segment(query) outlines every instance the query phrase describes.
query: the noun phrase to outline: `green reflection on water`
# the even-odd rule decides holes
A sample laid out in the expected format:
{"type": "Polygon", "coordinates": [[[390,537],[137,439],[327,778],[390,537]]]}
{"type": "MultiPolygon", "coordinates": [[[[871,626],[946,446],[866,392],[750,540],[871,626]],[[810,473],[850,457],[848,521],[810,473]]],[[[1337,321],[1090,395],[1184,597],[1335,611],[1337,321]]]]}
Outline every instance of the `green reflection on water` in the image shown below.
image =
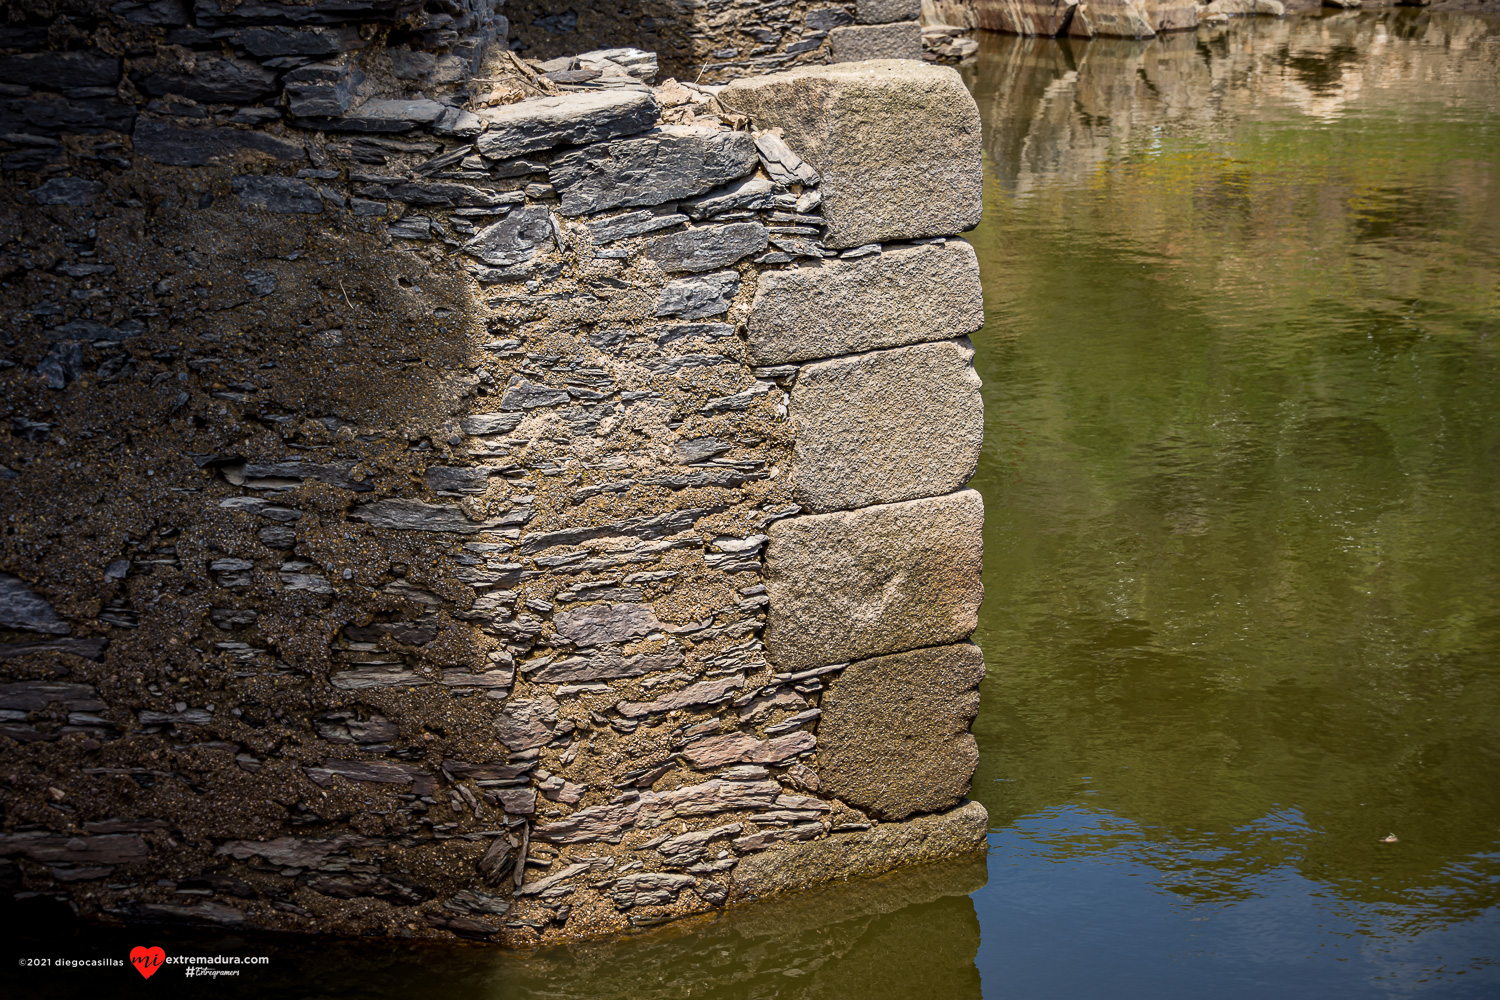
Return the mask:
{"type": "MultiPolygon", "coordinates": [[[[985,222],[972,236],[985,278],[987,327],[976,339],[987,408],[985,457],[974,485],[986,495],[985,599],[979,636],[989,667],[979,722],[982,758],[974,789],[998,827],[1065,805],[1126,819],[1166,889],[1197,902],[1252,897],[1260,873],[1288,867],[1347,902],[1413,904],[1431,921],[1461,921],[1496,903],[1500,830],[1500,214],[1500,26],[1412,11],[1249,24],[1138,43],[1073,44],[989,36],[967,78],[983,111],[988,172],[985,222]],[[1171,850],[1201,852],[1189,880],[1174,878],[1171,850]]],[[[1052,833],[1058,855],[1084,858],[1110,846],[1100,831],[1052,833]]]]}

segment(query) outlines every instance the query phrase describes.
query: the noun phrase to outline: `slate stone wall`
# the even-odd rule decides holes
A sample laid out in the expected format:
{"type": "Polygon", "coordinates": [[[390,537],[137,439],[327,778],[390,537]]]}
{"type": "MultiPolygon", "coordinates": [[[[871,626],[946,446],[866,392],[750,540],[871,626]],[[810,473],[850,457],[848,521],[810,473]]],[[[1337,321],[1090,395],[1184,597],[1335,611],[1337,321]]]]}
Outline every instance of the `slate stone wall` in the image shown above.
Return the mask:
{"type": "Polygon", "coordinates": [[[27,9],[0,34],[1,130],[0,598],[0,882],[12,902],[60,901],[88,918],[530,943],[607,934],[748,898],[981,850],[985,811],[962,800],[972,771],[977,652],[965,643],[978,601],[980,503],[963,485],[977,460],[981,411],[966,337],[982,321],[973,251],[948,237],[978,221],[978,119],[955,72],[900,61],[825,67],[724,88],[655,86],[649,53],[593,53],[589,79],[561,84],[510,58],[493,8],[368,0],[324,4],[157,2],[27,9]]]}
{"type": "Polygon", "coordinates": [[[523,57],[549,60],[586,50],[628,45],[657,52],[664,72],[678,79],[703,83],[720,83],[747,75],[774,72],[798,66],[873,58],[922,58],[919,0],[763,0],[746,4],[737,0],[629,0],[607,4],[572,0],[566,5],[548,0],[511,0],[507,8],[513,46],[523,57]]]}

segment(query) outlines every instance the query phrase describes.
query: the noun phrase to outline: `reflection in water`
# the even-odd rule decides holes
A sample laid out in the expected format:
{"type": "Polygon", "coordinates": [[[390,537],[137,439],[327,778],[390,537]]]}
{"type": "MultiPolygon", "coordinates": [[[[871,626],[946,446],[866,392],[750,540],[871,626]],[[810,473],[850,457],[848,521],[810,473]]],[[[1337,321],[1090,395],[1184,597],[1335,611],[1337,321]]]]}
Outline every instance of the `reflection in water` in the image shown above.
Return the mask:
{"type": "MultiPolygon", "coordinates": [[[[484,1000],[673,1000],[690,997],[728,1000],[773,997],[789,1000],[899,1000],[919,996],[977,1000],[982,995],[974,958],[980,942],[980,925],[969,895],[985,884],[986,870],[983,859],[924,867],[685,921],[620,940],[588,943],[525,954],[500,952],[485,946],[442,948],[387,943],[303,941],[283,936],[262,936],[82,931],[71,936],[39,932],[17,948],[19,955],[122,956],[147,939],[172,954],[270,955],[270,966],[239,978],[194,984],[219,996],[286,998],[350,996],[484,1000]]],[[[95,998],[135,988],[143,997],[173,989],[182,972],[169,966],[146,984],[131,970],[82,970],[67,976],[25,975],[8,963],[0,971],[0,990],[6,997],[95,998]]]]}
{"type": "Polygon", "coordinates": [[[987,38],[968,78],[982,109],[991,180],[985,222],[973,237],[986,278],[987,328],[977,339],[987,402],[986,459],[974,484],[987,495],[986,594],[979,635],[990,669],[979,723],[982,758],[975,789],[997,827],[989,888],[979,894],[985,980],[1008,970],[1018,996],[1106,988],[1115,995],[1190,995],[1211,976],[1218,995],[1263,996],[1268,988],[1353,996],[1435,987],[1438,995],[1494,995],[1500,987],[1500,321],[1500,23],[1413,11],[1249,21],[1145,42],[987,38]],[[1090,968],[1070,967],[1056,935],[1090,951],[1090,968]]]}

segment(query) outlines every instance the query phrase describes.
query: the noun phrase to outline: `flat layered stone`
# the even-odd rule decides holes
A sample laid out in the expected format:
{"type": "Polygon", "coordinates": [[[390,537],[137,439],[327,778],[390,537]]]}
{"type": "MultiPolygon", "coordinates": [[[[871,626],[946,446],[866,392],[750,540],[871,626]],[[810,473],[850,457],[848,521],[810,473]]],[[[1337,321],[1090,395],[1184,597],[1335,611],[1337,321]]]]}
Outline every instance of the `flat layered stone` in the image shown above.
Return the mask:
{"type": "Polygon", "coordinates": [[[792,391],[789,416],[796,446],[791,471],[794,500],[812,513],[840,510],[946,494],[961,488],[975,472],[983,440],[983,405],[979,378],[972,366],[973,349],[966,338],[843,357],[802,367],[792,391]]]}
{"type": "Polygon", "coordinates": [[[603,90],[578,92],[532,99],[475,113],[490,126],[476,141],[480,153],[491,159],[505,159],[558,146],[596,143],[645,131],[655,125],[661,109],[652,94],[625,90],[603,90]]]}
{"type": "MultiPolygon", "coordinates": [[[[977,108],[956,71],[909,60],[886,60],[813,66],[732,82],[718,94],[721,105],[749,116],[757,129],[781,128],[784,141],[821,174],[822,212],[828,226],[824,241],[829,248],[844,249],[876,242],[954,234],[974,227],[982,214],[980,123],[977,108]]],[[[919,45],[920,31],[914,23],[909,29],[919,45]]]]}
{"type": "Polygon", "coordinates": [[[678,316],[689,321],[726,313],[738,292],[741,281],[739,274],[733,270],[674,280],[664,287],[656,304],[653,316],[678,316]]]}
{"type": "Polygon", "coordinates": [[[530,261],[539,250],[556,241],[548,209],[540,204],[518,208],[499,221],[488,226],[462,247],[464,252],[493,267],[512,266],[530,261]]]}
{"type": "Polygon", "coordinates": [[[892,823],[881,823],[865,831],[836,833],[820,840],[789,844],[742,858],[732,877],[736,897],[762,897],[805,890],[827,882],[874,876],[905,867],[976,855],[985,850],[988,814],[980,803],[971,801],[949,811],[892,823]]]}
{"type": "Polygon", "coordinates": [[[561,197],[560,214],[567,216],[590,214],[617,207],[660,205],[698,195],[752,173],[759,160],[750,135],[698,126],[666,126],[638,138],[602,142],[557,158],[550,167],[549,179],[561,197]]]}
{"type": "Polygon", "coordinates": [[[882,821],[901,820],[915,813],[941,811],[957,805],[967,793],[978,759],[977,742],[969,730],[979,707],[978,686],[985,673],[982,653],[977,645],[963,644],[914,650],[855,662],[827,681],[828,689],[822,696],[817,771],[821,790],[882,821]]]}
{"type": "Polygon", "coordinates": [[[251,154],[260,154],[283,160],[303,159],[307,153],[302,145],[261,132],[227,126],[190,126],[142,114],[136,121],[133,137],[133,150],[159,163],[176,166],[202,166],[217,158],[251,154]]]}
{"type": "Polygon", "coordinates": [[[762,224],[750,222],[699,227],[649,240],[645,244],[645,253],[665,272],[703,272],[726,267],[745,257],[764,251],[768,244],[767,231],[762,224]]]}
{"type": "Polygon", "coordinates": [[[576,646],[585,647],[617,642],[644,636],[663,627],[650,606],[643,604],[597,604],[558,612],[553,618],[558,634],[576,646]]]}
{"type": "Polygon", "coordinates": [[[408,131],[418,126],[431,124],[444,116],[449,109],[434,100],[424,99],[371,99],[342,117],[313,117],[300,119],[298,123],[308,127],[332,130],[375,133],[408,131]]]}
{"type": "Polygon", "coordinates": [[[0,572],[0,628],[17,629],[48,634],[67,635],[71,630],[71,626],[58,616],[52,604],[32,591],[25,581],[11,574],[0,572]]]}
{"type": "Polygon", "coordinates": [[[751,177],[712,191],[705,195],[678,205],[679,210],[694,219],[704,219],[720,213],[736,210],[768,209],[773,206],[775,189],[768,179],[757,177],[751,177]]]}
{"type": "Polygon", "coordinates": [[[827,260],[819,266],[765,272],[761,276],[748,321],[748,339],[753,364],[773,365],[963,336],[983,326],[983,303],[977,259],[973,248],[963,241],[951,240],[942,244],[890,249],[881,254],[849,260],[827,260]]]}
{"type": "Polygon", "coordinates": [[[920,60],[922,56],[921,27],[916,20],[887,24],[860,24],[835,28],[828,34],[833,63],[888,59],[920,60]]]}
{"type": "Polygon", "coordinates": [[[778,670],[795,670],[957,642],[973,633],[983,592],[981,580],[983,501],[976,491],[966,490],[947,496],[867,507],[860,510],[789,518],[770,526],[765,579],[770,602],[764,636],[769,657],[778,670]]]}
{"type": "Polygon", "coordinates": [[[302,180],[271,175],[247,175],[233,177],[230,188],[237,194],[241,206],[247,208],[257,208],[280,214],[320,214],[323,210],[323,201],[317,190],[302,180]]]}

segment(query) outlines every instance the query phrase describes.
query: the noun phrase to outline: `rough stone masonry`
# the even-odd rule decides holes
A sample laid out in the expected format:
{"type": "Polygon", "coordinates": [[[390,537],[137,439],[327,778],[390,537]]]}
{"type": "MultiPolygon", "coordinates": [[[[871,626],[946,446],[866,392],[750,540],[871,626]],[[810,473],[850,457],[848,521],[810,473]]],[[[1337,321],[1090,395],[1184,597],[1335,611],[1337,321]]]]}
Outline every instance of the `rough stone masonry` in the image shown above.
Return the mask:
{"type": "Polygon", "coordinates": [[[981,498],[965,487],[978,459],[983,412],[968,337],[983,321],[975,253],[957,238],[980,217],[979,116],[955,71],[903,59],[822,64],[716,86],[661,81],[651,53],[619,48],[577,56],[598,72],[542,71],[503,46],[505,21],[486,0],[87,2],[13,5],[0,32],[0,276],[4,291],[0,392],[0,883],[17,905],[63,904],[94,921],[197,921],[232,927],[536,943],[618,932],[757,897],[983,850],[987,816],[967,795],[982,658],[969,640],[980,598],[981,498]]]}

